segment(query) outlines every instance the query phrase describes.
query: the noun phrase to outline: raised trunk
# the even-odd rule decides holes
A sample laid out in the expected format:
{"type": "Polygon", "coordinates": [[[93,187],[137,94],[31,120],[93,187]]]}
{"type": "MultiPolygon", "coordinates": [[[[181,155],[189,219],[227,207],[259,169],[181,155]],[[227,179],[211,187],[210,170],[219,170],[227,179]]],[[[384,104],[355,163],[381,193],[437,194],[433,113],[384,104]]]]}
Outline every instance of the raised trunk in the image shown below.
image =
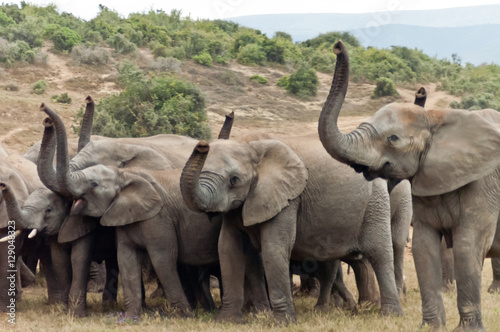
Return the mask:
{"type": "Polygon", "coordinates": [[[39,155],[37,161],[37,169],[39,177],[42,182],[46,187],[55,192],[60,192],[55,171],[53,164],[56,146],[56,139],[53,125],[53,121],[49,117],[43,120],[44,130],[39,155]]]}
{"type": "Polygon", "coordinates": [[[376,134],[375,130],[369,123],[363,123],[355,130],[348,134],[343,134],[339,129],[337,123],[338,117],[347,91],[349,76],[349,57],[344,45],[340,40],[333,46],[333,51],[337,56],[335,71],[330,91],[319,118],[318,130],[320,139],[327,152],[334,158],[344,163],[352,165],[369,165],[369,155],[366,144],[372,136],[376,134]]]}
{"type": "Polygon", "coordinates": [[[199,179],[201,171],[203,167],[209,151],[209,147],[208,143],[204,141],[200,141],[194,149],[183,170],[180,181],[181,193],[186,204],[191,210],[202,212],[207,212],[208,203],[209,199],[206,190],[200,186],[199,179]]]}
{"type": "Polygon", "coordinates": [[[16,229],[24,229],[28,228],[27,222],[30,218],[30,214],[25,211],[21,210],[14,194],[10,188],[6,183],[0,182],[0,187],[6,207],[9,218],[9,220],[14,220],[16,223],[16,229]]]}
{"type": "Polygon", "coordinates": [[[234,120],[234,112],[229,113],[231,114],[226,115],[225,121],[221,130],[219,134],[218,139],[229,139],[230,135],[230,134],[234,120]]]}
{"type": "Polygon", "coordinates": [[[414,104],[423,107],[425,107],[425,103],[426,101],[427,95],[426,91],[424,87],[422,87],[416,92],[415,97],[415,99],[414,104]]]}
{"type": "Polygon", "coordinates": [[[57,145],[57,160],[56,164],[58,192],[62,195],[69,198],[76,197],[79,195],[74,187],[74,183],[76,182],[75,175],[69,171],[69,162],[66,130],[60,117],[51,109],[43,104],[42,104],[41,108],[52,120],[56,129],[57,145]]]}
{"type": "Polygon", "coordinates": [[[86,109],[83,117],[78,144],[78,151],[80,151],[87,145],[90,140],[91,135],[92,131],[93,118],[95,106],[94,102],[90,96],[87,96],[85,100],[87,105],[86,104],[86,109]]]}

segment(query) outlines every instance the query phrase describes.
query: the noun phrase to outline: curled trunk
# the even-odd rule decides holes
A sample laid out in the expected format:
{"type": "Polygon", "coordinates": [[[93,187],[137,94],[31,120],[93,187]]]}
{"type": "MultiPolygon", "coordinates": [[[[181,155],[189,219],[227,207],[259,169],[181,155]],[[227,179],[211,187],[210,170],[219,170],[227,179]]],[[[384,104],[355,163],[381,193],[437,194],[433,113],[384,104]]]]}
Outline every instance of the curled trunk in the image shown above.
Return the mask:
{"type": "Polygon", "coordinates": [[[56,140],[53,122],[50,118],[45,118],[43,122],[44,127],[44,131],[38,158],[37,161],[37,169],[40,179],[45,186],[51,190],[55,192],[59,192],[56,174],[53,166],[53,162],[55,154],[56,144],[56,140]]]}
{"type": "Polygon", "coordinates": [[[208,143],[204,141],[200,141],[194,149],[183,170],[180,181],[181,191],[184,200],[187,206],[194,211],[205,212],[207,211],[207,202],[205,190],[200,186],[199,179],[201,171],[208,155],[209,149],[208,143]]]}
{"type": "Polygon", "coordinates": [[[416,92],[415,97],[415,99],[414,104],[423,107],[425,107],[425,103],[426,101],[427,95],[426,91],[424,87],[422,87],[416,92]]]}
{"type": "Polygon", "coordinates": [[[221,130],[219,134],[218,139],[229,139],[232,127],[234,120],[234,112],[229,113],[231,114],[226,115],[225,121],[221,130]]]}
{"type": "Polygon", "coordinates": [[[337,56],[336,65],[331,87],[329,94],[321,112],[319,120],[318,129],[320,139],[327,152],[334,158],[344,163],[352,165],[356,170],[360,171],[363,169],[356,169],[356,166],[365,165],[369,165],[369,150],[367,150],[367,145],[370,140],[376,133],[375,129],[369,123],[362,123],[358,128],[347,134],[343,134],[339,129],[337,123],[338,117],[347,91],[349,76],[349,57],[343,42],[339,41],[333,46],[333,51],[337,56]]]}
{"type": "Polygon", "coordinates": [[[0,189],[2,193],[5,203],[8,215],[10,220],[14,220],[16,223],[17,229],[23,229],[28,228],[27,222],[30,218],[29,214],[25,211],[21,210],[14,194],[10,188],[6,183],[0,182],[0,189]]]}
{"type": "Polygon", "coordinates": [[[85,100],[86,104],[86,109],[83,117],[78,144],[78,151],[80,151],[89,143],[92,132],[92,128],[93,120],[95,105],[93,100],[91,96],[87,96],[85,100]]]}

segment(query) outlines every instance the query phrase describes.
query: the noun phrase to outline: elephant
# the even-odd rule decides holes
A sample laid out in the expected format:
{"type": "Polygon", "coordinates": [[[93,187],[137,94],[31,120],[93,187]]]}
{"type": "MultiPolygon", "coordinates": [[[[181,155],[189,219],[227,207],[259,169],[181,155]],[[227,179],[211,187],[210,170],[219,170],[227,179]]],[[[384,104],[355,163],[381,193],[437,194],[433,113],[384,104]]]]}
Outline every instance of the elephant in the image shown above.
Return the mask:
{"type": "MultiPolygon", "coordinates": [[[[242,321],[243,279],[245,270],[241,263],[246,258],[240,242],[243,236],[249,236],[254,247],[261,252],[271,303],[276,320],[286,323],[295,322],[296,318],[288,273],[290,259],[301,261],[307,259],[320,264],[333,259],[345,259],[358,260],[366,256],[374,268],[380,286],[382,314],[403,314],[395,281],[391,239],[389,198],[386,181],[382,180],[369,182],[348,167],[330,158],[315,135],[279,139],[269,139],[252,135],[240,140],[219,140],[209,144],[204,141],[198,143],[185,166],[181,178],[181,189],[184,201],[192,210],[209,213],[223,213],[223,220],[218,249],[224,290],[222,307],[218,320],[242,321]]],[[[332,277],[325,281],[326,289],[331,289],[332,277]]]]}
{"type": "MultiPolygon", "coordinates": [[[[123,286],[126,315],[134,317],[139,315],[142,309],[141,278],[141,265],[144,253],[147,253],[169,301],[183,315],[192,316],[192,309],[182,288],[177,267],[178,263],[195,266],[204,266],[218,263],[217,245],[221,222],[220,216],[209,217],[204,213],[196,213],[188,209],[183,202],[178,184],[182,169],[151,170],[142,167],[118,168],[114,166],[95,165],[77,170],[75,166],[82,153],[85,159],[89,154],[85,152],[86,146],[69,164],[65,144],[66,137],[62,121],[52,110],[45,108],[46,113],[52,118],[57,134],[57,169],[55,173],[50,158],[45,158],[45,163],[40,166],[47,179],[58,179],[59,181],[50,185],[70,195],[75,201],[71,210],[72,215],[83,215],[100,218],[100,224],[108,228],[116,229],[116,237],[119,267],[122,272],[120,278],[123,286]]],[[[253,283],[261,297],[255,297],[257,306],[269,307],[263,279],[253,283]]],[[[53,151],[53,144],[46,145],[43,139],[40,151],[53,151]]],[[[170,164],[166,163],[163,167],[167,168],[170,164]]]]}
{"type": "Polygon", "coordinates": [[[500,193],[499,153],[500,133],[497,128],[500,123],[500,115],[497,111],[489,109],[474,111],[452,109],[436,110],[427,110],[417,105],[402,103],[392,103],[381,108],[368,120],[349,133],[343,134],[337,126],[337,121],[348,86],[349,58],[344,44],[339,41],[334,46],[333,50],[337,57],[335,72],[330,91],[318,120],[318,132],[325,150],[335,159],[354,168],[369,180],[383,178],[395,181],[409,179],[412,186],[413,220],[414,229],[412,249],[422,300],[422,323],[437,331],[446,325],[446,316],[442,296],[442,271],[440,249],[442,237],[453,250],[454,267],[457,289],[457,303],[460,319],[455,331],[484,331],[481,315],[481,273],[485,257],[498,257],[500,253],[499,203],[500,193]]]}

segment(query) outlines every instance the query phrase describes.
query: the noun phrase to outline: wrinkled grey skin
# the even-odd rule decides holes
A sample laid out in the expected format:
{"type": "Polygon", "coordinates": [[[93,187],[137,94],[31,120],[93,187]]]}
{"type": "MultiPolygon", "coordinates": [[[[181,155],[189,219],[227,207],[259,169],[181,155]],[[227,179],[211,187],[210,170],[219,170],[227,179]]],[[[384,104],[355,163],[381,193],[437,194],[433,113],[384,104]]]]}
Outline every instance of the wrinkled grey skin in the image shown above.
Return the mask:
{"type": "Polygon", "coordinates": [[[390,104],[377,111],[372,118],[352,132],[345,135],[339,131],[336,122],[347,90],[348,78],[348,56],[342,43],[338,42],[333,48],[338,57],[331,90],[319,119],[319,135],[324,146],[331,156],[351,166],[368,178],[411,179],[413,199],[413,253],[422,299],[423,324],[427,324],[436,330],[442,328],[446,323],[442,294],[442,271],[440,249],[442,236],[453,246],[454,268],[457,287],[457,302],[460,318],[456,331],[485,331],[481,319],[481,272],[485,257],[498,257],[500,253],[500,230],[498,226],[500,207],[500,174],[499,170],[500,152],[500,114],[493,110],[468,111],[462,110],[426,110],[418,106],[409,104],[390,104]]]}
{"type": "Polygon", "coordinates": [[[391,238],[389,197],[386,183],[382,180],[367,182],[364,178],[347,167],[331,159],[314,135],[281,140],[248,138],[241,141],[215,141],[210,146],[205,142],[200,142],[186,164],[181,179],[181,188],[185,202],[191,208],[198,211],[225,213],[219,240],[219,253],[224,291],[222,309],[217,319],[235,321],[241,320],[244,270],[241,263],[245,256],[240,244],[242,236],[248,235],[254,245],[262,254],[271,303],[276,319],[284,323],[296,321],[288,270],[290,259],[301,261],[308,259],[318,262],[343,258],[358,259],[365,256],[374,267],[380,286],[382,313],[403,314],[395,282],[391,238]]]}

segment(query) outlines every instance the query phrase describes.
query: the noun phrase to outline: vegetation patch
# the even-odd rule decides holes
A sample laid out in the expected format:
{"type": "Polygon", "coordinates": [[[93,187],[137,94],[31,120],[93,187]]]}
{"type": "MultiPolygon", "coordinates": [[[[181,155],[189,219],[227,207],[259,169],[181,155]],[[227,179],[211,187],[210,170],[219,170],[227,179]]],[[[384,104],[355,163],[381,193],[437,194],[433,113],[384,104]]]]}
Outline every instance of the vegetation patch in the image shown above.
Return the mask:
{"type": "Polygon", "coordinates": [[[44,94],[46,91],[47,86],[48,86],[45,80],[40,80],[36,82],[35,82],[32,87],[32,92],[36,94],[44,94]]]}
{"type": "Polygon", "coordinates": [[[52,101],[57,103],[66,104],[71,104],[72,100],[71,97],[69,97],[68,93],[63,93],[59,95],[53,95],[51,98],[52,101]]]}
{"type": "Polygon", "coordinates": [[[268,83],[268,79],[258,75],[254,75],[249,78],[249,79],[258,83],[264,85],[268,83]]]}

